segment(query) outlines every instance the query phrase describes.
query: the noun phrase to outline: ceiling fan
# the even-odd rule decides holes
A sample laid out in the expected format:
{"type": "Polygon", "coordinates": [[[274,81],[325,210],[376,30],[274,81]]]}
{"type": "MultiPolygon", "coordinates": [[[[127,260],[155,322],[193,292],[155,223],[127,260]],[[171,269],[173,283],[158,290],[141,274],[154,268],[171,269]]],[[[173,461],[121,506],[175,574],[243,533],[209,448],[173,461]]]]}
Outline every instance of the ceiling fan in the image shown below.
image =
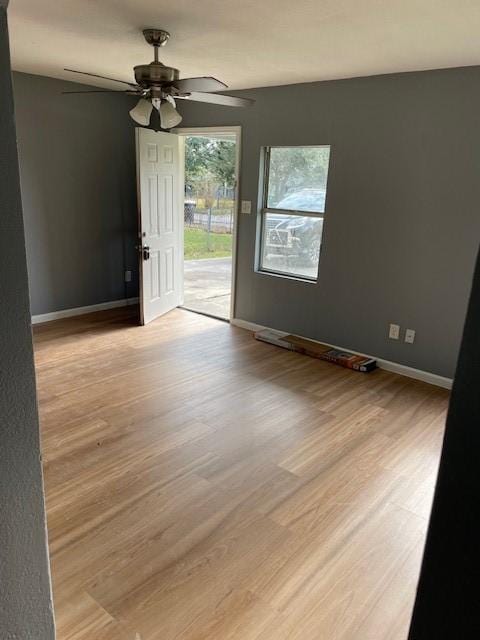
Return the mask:
{"type": "Polygon", "coordinates": [[[67,94],[117,92],[140,96],[140,100],[130,112],[132,119],[139,124],[145,126],[149,125],[153,107],[159,112],[161,129],[169,129],[176,126],[181,122],[182,118],[176,109],[175,99],[186,99],[195,101],[235,107],[245,107],[254,104],[253,100],[209,92],[228,88],[224,83],[212,77],[179,78],[179,70],[165,65],[159,61],[158,50],[168,42],[170,34],[165,30],[150,28],[142,30],[146,42],[154,47],[154,61],[148,64],[134,66],[135,83],[128,82],[96,74],[69,69],[63,70],[71,72],[121,83],[129,87],[123,91],[98,89],[82,91],[67,91],[62,93],[67,94]]]}

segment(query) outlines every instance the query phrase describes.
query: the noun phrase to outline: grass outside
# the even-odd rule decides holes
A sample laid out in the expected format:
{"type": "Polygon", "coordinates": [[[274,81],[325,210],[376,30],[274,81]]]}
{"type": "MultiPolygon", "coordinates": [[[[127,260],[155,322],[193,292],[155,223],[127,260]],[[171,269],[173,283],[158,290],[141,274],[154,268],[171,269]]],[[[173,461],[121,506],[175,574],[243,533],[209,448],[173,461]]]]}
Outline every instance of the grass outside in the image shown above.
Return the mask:
{"type": "Polygon", "coordinates": [[[210,239],[206,230],[200,229],[185,228],[184,233],[184,260],[205,259],[212,258],[229,257],[232,252],[232,235],[225,233],[210,233],[210,239]]]}

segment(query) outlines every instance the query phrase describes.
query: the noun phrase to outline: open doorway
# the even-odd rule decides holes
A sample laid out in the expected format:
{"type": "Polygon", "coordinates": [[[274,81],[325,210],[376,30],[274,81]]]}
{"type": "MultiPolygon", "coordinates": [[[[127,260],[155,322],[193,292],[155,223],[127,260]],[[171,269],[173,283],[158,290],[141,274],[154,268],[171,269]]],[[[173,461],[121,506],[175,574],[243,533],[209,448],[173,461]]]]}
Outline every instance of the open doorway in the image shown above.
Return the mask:
{"type": "Polygon", "coordinates": [[[179,129],[178,133],[183,137],[185,165],[184,228],[184,308],[225,320],[233,318],[236,216],[238,199],[238,179],[240,132],[238,127],[221,128],[179,129]]]}

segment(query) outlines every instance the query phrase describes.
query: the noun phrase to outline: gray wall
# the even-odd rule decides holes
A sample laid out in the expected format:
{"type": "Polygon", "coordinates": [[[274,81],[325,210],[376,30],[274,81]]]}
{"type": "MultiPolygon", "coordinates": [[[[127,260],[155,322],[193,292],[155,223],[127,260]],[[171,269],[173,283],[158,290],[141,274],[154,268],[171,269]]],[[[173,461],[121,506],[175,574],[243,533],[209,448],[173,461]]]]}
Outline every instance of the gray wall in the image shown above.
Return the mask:
{"type": "Polygon", "coordinates": [[[33,75],[14,73],[14,89],[22,191],[27,247],[32,313],[38,314],[125,298],[138,295],[137,282],[137,255],[134,249],[137,223],[134,130],[128,111],[132,100],[120,94],[62,95],[63,90],[87,90],[86,86],[33,75]],[[125,268],[134,271],[131,285],[124,282],[125,268]]]}
{"type": "Polygon", "coordinates": [[[332,343],[449,377],[454,373],[480,232],[480,67],[384,76],[243,91],[239,93],[257,99],[254,108],[244,110],[182,102],[183,126],[242,125],[241,197],[257,203],[261,145],[328,144],[332,146],[326,218],[318,284],[307,284],[254,272],[257,215],[240,215],[239,231],[236,317],[332,343]],[[390,322],[418,331],[414,345],[388,340],[387,333],[390,322]]]}
{"type": "Polygon", "coordinates": [[[35,383],[32,347],[24,232],[23,228],[8,47],[8,37],[5,9],[0,7],[0,183],[0,357],[0,637],[6,640],[49,640],[54,638],[54,633],[47,550],[35,383]]]}

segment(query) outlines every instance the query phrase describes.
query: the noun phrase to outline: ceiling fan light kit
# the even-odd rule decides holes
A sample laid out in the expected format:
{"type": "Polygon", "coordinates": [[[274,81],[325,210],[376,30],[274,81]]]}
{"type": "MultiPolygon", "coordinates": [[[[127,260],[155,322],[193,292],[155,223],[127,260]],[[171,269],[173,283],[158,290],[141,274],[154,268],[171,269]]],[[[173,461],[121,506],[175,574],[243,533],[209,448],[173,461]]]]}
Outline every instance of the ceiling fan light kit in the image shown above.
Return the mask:
{"type": "MultiPolygon", "coordinates": [[[[128,82],[94,74],[68,69],[64,70],[117,82],[129,86],[122,93],[139,96],[140,100],[134,108],[129,111],[130,115],[134,121],[142,126],[149,126],[153,107],[159,111],[161,129],[169,129],[178,126],[182,119],[176,108],[175,99],[186,99],[194,101],[237,107],[244,107],[249,106],[255,102],[249,99],[234,97],[210,92],[228,88],[224,83],[212,77],[201,77],[180,79],[180,73],[178,69],[164,65],[159,59],[159,48],[163,46],[168,42],[170,35],[166,30],[150,28],[143,30],[143,35],[147,43],[154,47],[154,60],[149,64],[136,65],[134,69],[135,83],[128,82]]],[[[66,93],[93,93],[115,91],[115,90],[90,90],[84,91],[63,92],[66,93]]]]}

